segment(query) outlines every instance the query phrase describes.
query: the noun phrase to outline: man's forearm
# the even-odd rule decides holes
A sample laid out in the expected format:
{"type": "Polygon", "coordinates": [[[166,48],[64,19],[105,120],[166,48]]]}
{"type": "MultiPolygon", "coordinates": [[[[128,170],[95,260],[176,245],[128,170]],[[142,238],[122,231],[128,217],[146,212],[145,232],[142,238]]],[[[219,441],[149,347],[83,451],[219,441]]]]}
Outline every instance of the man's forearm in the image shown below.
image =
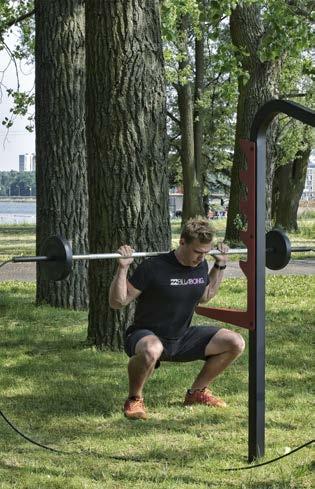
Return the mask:
{"type": "Polygon", "coordinates": [[[223,278],[224,273],[223,270],[218,269],[214,267],[210,270],[209,274],[209,278],[210,282],[208,286],[207,287],[205,296],[203,298],[203,302],[206,302],[213,298],[216,294],[219,288],[223,278]]]}
{"type": "Polygon", "coordinates": [[[127,285],[127,280],[128,268],[122,268],[119,266],[111,284],[109,294],[109,303],[112,308],[118,308],[122,307],[126,304],[128,292],[127,285]]]}

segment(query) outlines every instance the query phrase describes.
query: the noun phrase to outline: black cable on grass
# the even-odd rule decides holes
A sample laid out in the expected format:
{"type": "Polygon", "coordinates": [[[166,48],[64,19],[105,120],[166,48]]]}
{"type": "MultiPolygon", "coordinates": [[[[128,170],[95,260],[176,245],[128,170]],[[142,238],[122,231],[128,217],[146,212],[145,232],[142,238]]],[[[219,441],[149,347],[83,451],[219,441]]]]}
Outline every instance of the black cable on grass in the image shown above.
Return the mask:
{"type": "MultiPolygon", "coordinates": [[[[83,452],[68,452],[60,450],[47,446],[32,439],[26,435],[22,433],[19,429],[15,427],[13,423],[8,419],[4,413],[0,409],[0,415],[11,428],[18,434],[23,438],[29,442],[39,447],[47,450],[56,453],[67,455],[88,455],[83,452]]],[[[242,467],[236,467],[221,469],[217,470],[224,471],[237,471],[248,470],[261,467],[273,463],[290,455],[314,443],[315,439],[313,439],[296,448],[292,450],[288,453],[265,462],[259,464],[242,467]]],[[[114,456],[109,456],[105,458],[107,458],[119,461],[145,462],[151,462],[142,459],[130,458],[126,457],[114,456]]],[[[0,268],[7,264],[12,262],[12,260],[8,260],[0,263],[0,268]]]]}
{"type": "MultiPolygon", "coordinates": [[[[85,456],[93,454],[91,453],[88,454],[84,452],[69,452],[56,449],[43,444],[36,441],[31,438],[20,431],[7,417],[0,409],[0,415],[11,428],[18,434],[23,438],[29,442],[39,447],[52,452],[65,455],[83,455],[85,456]]],[[[313,439],[296,448],[292,450],[288,453],[265,462],[259,464],[242,467],[236,467],[221,469],[218,468],[218,470],[223,471],[236,471],[247,470],[256,468],[261,467],[273,463],[290,455],[314,443],[315,439],[313,439]]],[[[120,456],[106,456],[105,458],[114,460],[119,461],[127,461],[144,463],[153,461],[148,460],[144,460],[139,458],[126,457],[120,456]]],[[[96,455],[101,456],[100,453],[96,455]]]]}
{"type": "MultiPolygon", "coordinates": [[[[270,460],[259,464],[242,467],[235,467],[227,468],[223,469],[215,468],[220,471],[236,471],[253,469],[273,463],[294,453],[303,448],[310,445],[315,442],[315,439],[314,439],[307,442],[302,445],[297,447],[289,452],[283,455],[270,460]]],[[[111,456],[107,458],[119,461],[125,461],[142,463],[153,462],[149,460],[145,460],[140,458],[127,457],[121,456],[111,456]]]]}
{"type": "Polygon", "coordinates": [[[66,452],[47,446],[32,439],[26,435],[22,433],[19,429],[15,427],[13,423],[8,419],[4,413],[0,410],[0,414],[1,416],[11,428],[23,438],[29,442],[42,448],[56,453],[65,454],[70,454],[70,452],[66,452]]]}
{"type": "Polygon", "coordinates": [[[102,457],[102,455],[96,452],[88,451],[90,452],[68,451],[64,451],[50,447],[34,440],[20,431],[8,418],[0,409],[0,415],[11,428],[19,435],[27,441],[39,447],[44,449],[58,454],[67,455],[79,455],[90,456],[88,455],[102,457]]]}
{"type": "Polygon", "coordinates": [[[314,443],[315,439],[313,439],[301,445],[287,453],[283,455],[270,460],[259,464],[249,466],[239,467],[235,467],[223,469],[220,469],[220,471],[236,471],[247,470],[256,468],[260,467],[273,463],[290,455],[314,443]]]}

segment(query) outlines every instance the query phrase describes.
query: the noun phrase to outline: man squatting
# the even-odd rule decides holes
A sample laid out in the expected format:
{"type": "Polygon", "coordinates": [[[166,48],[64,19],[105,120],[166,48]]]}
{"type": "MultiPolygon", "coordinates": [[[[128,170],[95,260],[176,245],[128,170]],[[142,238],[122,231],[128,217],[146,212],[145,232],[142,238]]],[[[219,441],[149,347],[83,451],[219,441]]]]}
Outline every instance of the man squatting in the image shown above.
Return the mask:
{"type": "MultiPolygon", "coordinates": [[[[211,326],[191,326],[192,317],[196,306],[200,303],[206,303],[215,296],[221,283],[227,262],[228,246],[222,243],[217,246],[222,254],[216,255],[213,267],[209,268],[205,255],[211,250],[213,231],[208,219],[197,217],[187,221],[181,232],[178,248],[164,255],[148,258],[139,265],[131,277],[127,279],[128,269],[134,258],[118,259],[118,270],[111,284],[109,296],[109,305],[114,309],[121,309],[137,298],[133,324],[126,329],[125,351],[130,358],[128,366],[129,384],[129,395],[124,405],[124,413],[126,417],[134,419],[146,419],[147,415],[142,393],[145,383],[161,361],[185,362],[199,360],[204,360],[203,367],[186,393],[183,405],[203,404],[213,407],[225,407],[226,403],[221,399],[213,395],[208,385],[244,351],[245,343],[241,335],[228,329],[211,326]]],[[[122,256],[130,256],[134,250],[128,245],[122,245],[118,251],[122,256]]]]}

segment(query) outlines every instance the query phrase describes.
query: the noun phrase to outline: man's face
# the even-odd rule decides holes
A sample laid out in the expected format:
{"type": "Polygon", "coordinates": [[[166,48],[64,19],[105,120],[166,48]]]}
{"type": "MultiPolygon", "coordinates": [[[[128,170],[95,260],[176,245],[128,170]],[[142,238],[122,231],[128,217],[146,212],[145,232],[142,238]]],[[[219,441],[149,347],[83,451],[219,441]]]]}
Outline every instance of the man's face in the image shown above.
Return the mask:
{"type": "Polygon", "coordinates": [[[188,266],[196,267],[204,260],[206,255],[211,249],[211,243],[200,243],[199,240],[193,240],[191,243],[187,244],[183,238],[179,241],[182,248],[185,261],[188,266]]]}

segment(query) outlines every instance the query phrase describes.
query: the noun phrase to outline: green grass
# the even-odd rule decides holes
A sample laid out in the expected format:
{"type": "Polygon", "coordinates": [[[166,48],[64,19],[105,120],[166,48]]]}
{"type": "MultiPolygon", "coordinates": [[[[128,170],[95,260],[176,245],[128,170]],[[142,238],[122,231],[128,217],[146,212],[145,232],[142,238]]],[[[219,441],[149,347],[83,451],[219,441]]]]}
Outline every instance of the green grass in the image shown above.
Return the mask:
{"type": "MultiPolygon", "coordinates": [[[[150,417],[146,422],[125,420],[121,410],[127,391],[127,356],[121,352],[100,351],[85,346],[88,313],[34,305],[35,285],[21,282],[0,282],[1,392],[0,407],[21,430],[41,442],[62,450],[79,453],[67,455],[56,454],[38,448],[21,439],[0,419],[0,489],[59,489],[103,488],[110,489],[140,488],[173,489],[217,488],[222,489],[301,489],[313,487],[311,448],[306,448],[279,462],[257,469],[241,472],[221,472],[223,467],[247,465],[247,390],[248,354],[247,349],[242,357],[216,380],[213,390],[227,401],[228,409],[216,410],[199,406],[189,410],[182,407],[184,393],[201,367],[202,362],[179,364],[163,363],[148,382],[145,392],[145,398],[150,417]]],[[[314,276],[267,276],[266,377],[266,455],[263,460],[268,460],[311,439],[314,420],[312,405],[312,359],[311,338],[315,315],[314,304],[315,280],[314,276]]],[[[35,251],[30,245],[35,230],[33,226],[1,226],[0,235],[3,256],[20,253],[29,254],[35,251]]],[[[245,279],[230,279],[224,281],[212,305],[239,308],[245,305],[245,279]]],[[[194,316],[194,324],[212,323],[201,316],[194,316]]],[[[248,340],[247,331],[231,327],[241,333],[248,340]]],[[[224,233],[224,221],[219,220],[220,232],[224,233]]],[[[175,237],[179,232],[179,222],[173,229],[175,237]]]]}
{"type": "Polygon", "coordinates": [[[19,255],[35,255],[35,248],[36,230],[34,225],[23,224],[21,225],[0,225],[0,262],[10,259],[14,256],[19,255]]]}
{"type": "MultiPolygon", "coordinates": [[[[24,225],[0,225],[0,262],[7,260],[16,255],[30,255],[35,254],[35,225],[22,224],[24,225]]],[[[299,231],[295,233],[289,233],[289,237],[293,246],[310,246],[315,247],[315,219],[311,219],[313,213],[309,212],[304,220],[305,212],[299,220],[299,231]]],[[[212,221],[216,232],[215,239],[219,241],[224,239],[226,223],[226,219],[220,219],[212,221]]],[[[180,219],[172,220],[172,248],[176,248],[179,242],[181,223],[180,219]]],[[[294,259],[303,259],[314,256],[314,253],[294,253],[294,259]]],[[[231,256],[230,259],[237,259],[239,258],[231,256]]]]}
{"type": "MultiPolygon", "coordinates": [[[[220,411],[203,407],[184,409],[181,405],[184,393],[201,366],[201,362],[182,364],[162,364],[149,381],[145,392],[150,418],[146,422],[126,420],[122,415],[121,408],[127,392],[126,356],[119,352],[102,352],[84,346],[88,313],[34,306],[35,285],[23,283],[8,282],[0,284],[1,344],[1,408],[20,429],[37,440],[63,450],[82,454],[58,455],[35,447],[16,435],[5,423],[0,422],[0,488],[76,488],[201,488],[312,488],[311,449],[307,448],[275,464],[245,472],[219,472],[222,467],[246,465],[247,445],[247,352],[215,382],[215,391],[228,402],[229,408],[220,411]],[[109,457],[120,457],[127,460],[116,460],[109,457]]],[[[284,453],[287,446],[293,448],[311,438],[312,411],[311,406],[311,329],[314,324],[314,277],[288,277],[271,276],[267,283],[267,337],[266,460],[284,453]]],[[[239,278],[225,281],[213,304],[241,307],[245,300],[245,282],[239,278]]],[[[205,318],[196,316],[193,323],[206,324],[205,318]]],[[[247,339],[247,331],[242,331],[243,336],[247,339]]]]}

